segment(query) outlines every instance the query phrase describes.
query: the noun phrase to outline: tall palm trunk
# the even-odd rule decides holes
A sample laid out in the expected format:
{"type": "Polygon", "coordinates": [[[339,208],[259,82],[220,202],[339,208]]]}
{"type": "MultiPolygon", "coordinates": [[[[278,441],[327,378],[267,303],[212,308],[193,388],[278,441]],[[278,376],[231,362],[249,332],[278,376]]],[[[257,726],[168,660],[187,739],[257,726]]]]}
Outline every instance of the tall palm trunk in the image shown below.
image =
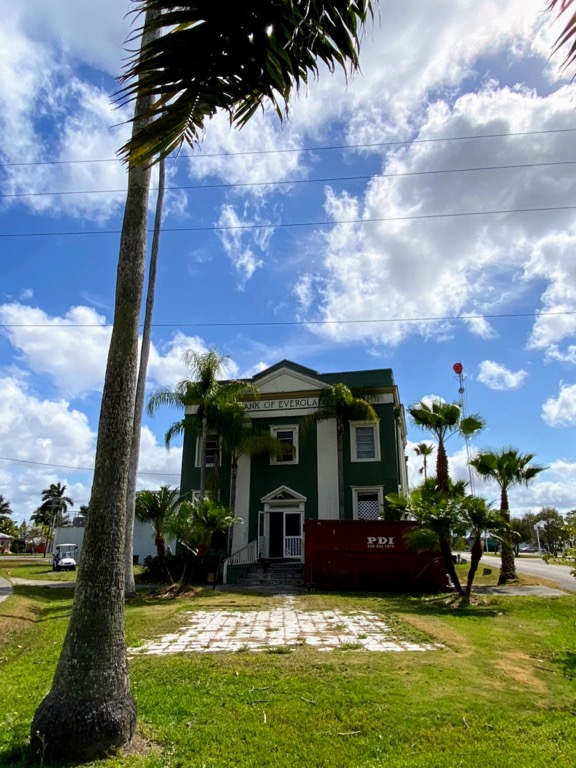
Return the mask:
{"type": "MultiPolygon", "coordinates": [[[[130,460],[136,383],[138,327],[145,265],[150,168],[130,166],[128,176],[128,187],[118,262],[114,321],[108,357],[100,415],[92,491],[84,537],[82,567],[79,572],[70,622],[50,691],[37,708],[31,727],[31,748],[43,759],[60,759],[77,763],[93,759],[129,742],[135,730],[136,708],[130,691],[124,629],[124,576],[126,497],[130,460]]],[[[134,133],[143,125],[139,116],[153,104],[150,98],[136,100],[134,133]]],[[[149,28],[154,15],[149,12],[146,16],[142,46],[159,33],[149,28]]]]}
{"type": "Polygon", "coordinates": [[[440,437],[438,441],[436,468],[437,474],[436,481],[437,487],[439,491],[447,495],[450,493],[450,485],[447,455],[443,439],[440,437]]]}
{"type": "Polygon", "coordinates": [[[467,577],[467,582],[465,590],[465,594],[470,596],[473,583],[482,555],[481,531],[477,531],[471,549],[471,559],[470,566],[467,577]]]}
{"type": "Polygon", "coordinates": [[[148,274],[148,282],[144,322],[136,391],[133,431],[126,508],[125,551],[125,598],[133,598],[136,594],[136,589],[133,570],[133,541],[137,476],[140,452],[142,415],[144,409],[146,377],[149,358],[156,278],[165,184],[165,162],[163,158],[159,163],[159,177],[153,236],[148,274]]]}
{"type": "MultiPolygon", "coordinates": [[[[229,508],[233,517],[235,517],[236,501],[237,478],[238,472],[238,457],[233,454],[231,461],[231,471],[229,497],[229,508]]],[[[227,553],[231,555],[233,540],[233,526],[230,526],[227,537],[227,553]]]]}
{"type": "MultiPolygon", "coordinates": [[[[503,584],[508,581],[517,579],[516,574],[514,552],[510,533],[506,532],[502,537],[501,546],[501,568],[499,576],[498,584],[503,584]]],[[[501,499],[500,512],[504,520],[510,524],[510,518],[508,497],[506,488],[502,486],[501,493],[501,499]]]]}

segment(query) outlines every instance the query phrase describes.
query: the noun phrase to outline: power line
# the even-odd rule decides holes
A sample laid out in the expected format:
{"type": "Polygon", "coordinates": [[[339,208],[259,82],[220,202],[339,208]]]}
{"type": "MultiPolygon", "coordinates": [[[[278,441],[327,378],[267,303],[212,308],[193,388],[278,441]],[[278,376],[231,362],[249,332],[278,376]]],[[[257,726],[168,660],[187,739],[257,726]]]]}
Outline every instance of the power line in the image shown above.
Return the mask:
{"type": "MultiPolygon", "coordinates": [[[[18,459],[10,457],[6,457],[0,456],[0,461],[7,461],[38,466],[43,466],[53,468],[57,468],[81,471],[86,471],[93,472],[95,467],[82,467],[35,461],[18,459]]],[[[180,477],[180,473],[174,473],[158,471],[157,472],[143,471],[138,471],[137,475],[151,475],[155,476],[159,475],[166,476],[175,476],[180,477]]]]}
{"type": "MultiPolygon", "coordinates": [[[[209,232],[274,229],[291,229],[289,228],[335,226],[345,224],[361,224],[406,221],[444,219],[522,213],[529,213],[576,210],[576,205],[556,206],[460,212],[388,217],[383,217],[329,221],[291,222],[284,222],[265,224],[243,224],[235,225],[163,228],[163,234],[172,233],[195,232],[209,232]]],[[[85,230],[79,231],[41,232],[23,233],[0,233],[0,238],[55,237],[97,235],[119,235],[122,230],[85,230]]],[[[149,234],[154,230],[148,229],[149,234]]]]}
{"type": "MultiPolygon", "coordinates": [[[[575,165],[576,161],[566,160],[568,161],[557,161],[490,166],[486,166],[452,169],[437,169],[425,171],[417,171],[349,176],[342,176],[308,179],[279,180],[273,181],[234,183],[223,183],[167,186],[165,191],[172,191],[245,188],[269,186],[281,186],[320,183],[329,183],[347,181],[364,181],[370,179],[416,177],[434,175],[474,172],[564,166],[575,165]]],[[[31,192],[24,192],[0,194],[0,199],[51,196],[63,196],[97,194],[117,194],[126,192],[126,188],[120,189],[78,190],[31,192]]],[[[157,191],[157,188],[151,187],[151,191],[157,191]]]]}
{"type": "MultiPolygon", "coordinates": [[[[446,142],[538,135],[575,132],[576,128],[562,128],[535,131],[513,132],[507,132],[450,137],[441,137],[426,139],[412,139],[372,143],[350,144],[302,147],[268,150],[249,150],[230,153],[226,152],[199,154],[188,154],[180,153],[167,159],[174,161],[182,159],[199,159],[206,158],[277,154],[282,154],[300,152],[314,152],[353,149],[363,149],[446,142]]],[[[0,167],[22,167],[52,165],[71,165],[80,164],[120,162],[119,158],[104,158],[106,159],[74,160],[59,160],[37,161],[14,163],[0,163],[0,167]]]]}
{"type": "MultiPolygon", "coordinates": [[[[571,316],[576,315],[576,311],[565,311],[535,311],[519,313],[472,314],[449,316],[423,316],[419,317],[334,320],[253,321],[231,322],[153,323],[153,328],[191,327],[196,328],[235,327],[262,327],[326,325],[337,325],[405,323],[442,322],[460,320],[464,321],[478,319],[512,319],[557,316],[571,316]]],[[[64,328],[111,328],[113,323],[96,324],[77,324],[71,323],[63,324],[45,323],[0,323],[0,328],[49,328],[57,330],[64,328]]]]}

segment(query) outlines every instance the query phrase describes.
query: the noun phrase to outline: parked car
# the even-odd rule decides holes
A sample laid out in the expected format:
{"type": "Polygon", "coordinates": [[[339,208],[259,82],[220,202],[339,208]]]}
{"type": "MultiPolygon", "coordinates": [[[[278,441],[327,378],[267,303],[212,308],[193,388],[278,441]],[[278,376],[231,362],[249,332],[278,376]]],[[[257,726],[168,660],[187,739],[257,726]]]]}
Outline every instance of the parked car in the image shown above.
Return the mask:
{"type": "Polygon", "coordinates": [[[78,550],[78,545],[74,544],[58,544],[55,549],[57,550],[53,556],[52,567],[52,571],[76,571],[77,567],[76,558],[78,550]]]}

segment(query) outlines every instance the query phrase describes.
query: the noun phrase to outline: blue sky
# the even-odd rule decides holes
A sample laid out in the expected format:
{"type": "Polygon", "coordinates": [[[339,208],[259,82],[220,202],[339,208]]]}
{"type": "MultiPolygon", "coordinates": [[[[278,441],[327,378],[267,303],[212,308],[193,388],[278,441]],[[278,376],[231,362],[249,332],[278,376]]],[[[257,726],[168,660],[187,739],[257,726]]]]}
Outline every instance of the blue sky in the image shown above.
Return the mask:
{"type": "MultiPolygon", "coordinates": [[[[549,54],[555,31],[535,0],[413,1],[409,14],[403,2],[383,2],[378,21],[367,32],[361,55],[362,73],[349,81],[324,73],[293,101],[290,120],[282,127],[272,113],[258,114],[242,132],[232,131],[222,115],[210,122],[202,146],[169,161],[149,386],[172,385],[184,374],[180,354],[213,346],[229,357],[227,376],[246,376],[286,358],[322,372],[391,367],[405,405],[429,395],[457,401],[458,385],[451,365],[464,363],[467,409],[484,415],[488,425],[471,449],[516,446],[550,468],[531,486],[510,495],[515,515],[549,505],[565,511],[576,507],[576,279],[574,210],[559,207],[576,205],[576,137],[575,90],[549,54]]],[[[0,492],[10,502],[18,519],[28,518],[49,482],[64,482],[78,505],[88,502],[100,396],[111,321],[126,173],[114,154],[126,137],[128,112],[111,104],[130,29],[129,3],[63,4],[56,0],[2,1],[0,83],[1,166],[0,237],[3,264],[0,297],[0,492]]],[[[179,482],[180,448],[165,452],[163,434],[176,412],[144,420],[140,487],[179,482]]],[[[455,437],[449,445],[452,474],[466,478],[466,449],[455,437]]],[[[412,446],[427,436],[410,427],[407,453],[413,481],[419,466],[412,446]]],[[[490,500],[498,498],[494,486],[476,486],[490,500]]]]}

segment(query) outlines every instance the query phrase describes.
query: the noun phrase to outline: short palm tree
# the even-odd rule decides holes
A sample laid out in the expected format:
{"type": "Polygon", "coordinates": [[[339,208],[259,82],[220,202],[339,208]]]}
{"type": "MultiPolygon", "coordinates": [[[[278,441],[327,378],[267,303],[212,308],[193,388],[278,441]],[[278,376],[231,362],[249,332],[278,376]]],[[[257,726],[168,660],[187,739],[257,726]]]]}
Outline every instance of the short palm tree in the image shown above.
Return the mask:
{"type": "Polygon", "coordinates": [[[467,438],[479,432],[485,426],[485,421],[480,415],[476,414],[464,417],[460,406],[456,404],[451,404],[436,400],[429,405],[422,401],[408,408],[408,412],[416,426],[433,434],[437,441],[436,480],[438,489],[442,492],[449,493],[450,489],[448,462],[445,445],[447,439],[455,434],[459,434],[463,437],[467,438]]]}
{"type": "MultiPolygon", "coordinates": [[[[500,504],[500,513],[505,522],[510,525],[510,518],[508,491],[512,486],[520,484],[528,485],[545,467],[530,464],[535,456],[534,452],[522,454],[518,449],[511,447],[498,452],[484,452],[471,459],[470,464],[482,478],[494,480],[500,488],[501,493],[500,504]]],[[[516,578],[514,551],[510,535],[503,537],[501,551],[501,569],[499,579],[499,585],[516,578]]]]}
{"type": "Polygon", "coordinates": [[[434,446],[424,442],[422,442],[417,445],[413,449],[417,456],[421,456],[423,460],[423,466],[418,470],[420,474],[424,474],[424,483],[427,479],[427,458],[433,454],[434,450],[434,446]]]}
{"type": "Polygon", "coordinates": [[[319,409],[303,418],[299,425],[304,435],[314,425],[323,420],[336,419],[337,443],[338,497],[339,517],[342,521],[345,517],[344,464],[344,436],[347,421],[377,421],[378,417],[372,405],[363,398],[355,397],[349,387],[343,383],[337,383],[322,390],[319,399],[319,409]]]}
{"type": "Polygon", "coordinates": [[[463,532],[461,509],[465,499],[465,484],[460,482],[454,484],[450,482],[449,493],[445,493],[439,490],[435,478],[430,478],[412,491],[408,497],[394,493],[386,495],[386,500],[391,507],[408,514],[419,523],[419,527],[408,532],[406,538],[408,547],[418,551],[427,551],[438,549],[442,555],[446,572],[450,577],[458,594],[465,595],[452,559],[452,539],[455,534],[463,532]]]}
{"type": "MultiPolygon", "coordinates": [[[[197,406],[196,427],[200,434],[200,495],[204,496],[206,489],[206,448],[211,416],[224,404],[233,402],[254,392],[254,387],[246,382],[238,381],[220,382],[218,378],[222,372],[226,357],[219,355],[214,348],[205,353],[197,353],[189,349],[182,358],[190,370],[191,378],[182,380],[173,388],[162,387],[151,395],[148,405],[148,414],[153,415],[160,406],[171,406],[185,409],[190,406],[197,406]]],[[[193,423],[185,416],[171,425],[165,435],[166,446],[169,447],[173,438],[191,428],[193,423]]]]}
{"type": "Polygon", "coordinates": [[[165,554],[165,533],[171,518],[177,510],[180,502],[180,494],[179,489],[173,489],[168,485],[163,485],[158,491],[148,490],[138,491],[136,499],[136,518],[143,522],[150,523],[153,529],[156,549],[158,557],[165,554]]]}
{"type": "Polygon", "coordinates": [[[175,514],[171,519],[169,529],[183,547],[185,560],[179,588],[183,587],[190,583],[196,558],[201,562],[209,549],[214,533],[227,531],[234,524],[242,521],[234,518],[230,510],[207,497],[203,497],[193,501],[185,500],[181,502],[175,514]]]}
{"type": "Polygon", "coordinates": [[[170,524],[171,519],[177,512],[180,502],[180,494],[179,489],[172,489],[167,485],[163,485],[158,491],[144,490],[137,493],[135,504],[135,514],[137,519],[151,524],[154,532],[155,544],[162,568],[166,576],[168,583],[172,583],[172,578],[166,563],[166,552],[165,533],[170,524]]]}
{"type": "Polygon", "coordinates": [[[508,532],[509,526],[499,512],[493,510],[483,497],[468,496],[462,507],[463,518],[469,530],[469,534],[472,541],[470,550],[471,554],[470,566],[467,577],[467,583],[465,589],[465,594],[470,596],[473,583],[482,555],[482,535],[488,532],[501,538],[508,532]]]}

